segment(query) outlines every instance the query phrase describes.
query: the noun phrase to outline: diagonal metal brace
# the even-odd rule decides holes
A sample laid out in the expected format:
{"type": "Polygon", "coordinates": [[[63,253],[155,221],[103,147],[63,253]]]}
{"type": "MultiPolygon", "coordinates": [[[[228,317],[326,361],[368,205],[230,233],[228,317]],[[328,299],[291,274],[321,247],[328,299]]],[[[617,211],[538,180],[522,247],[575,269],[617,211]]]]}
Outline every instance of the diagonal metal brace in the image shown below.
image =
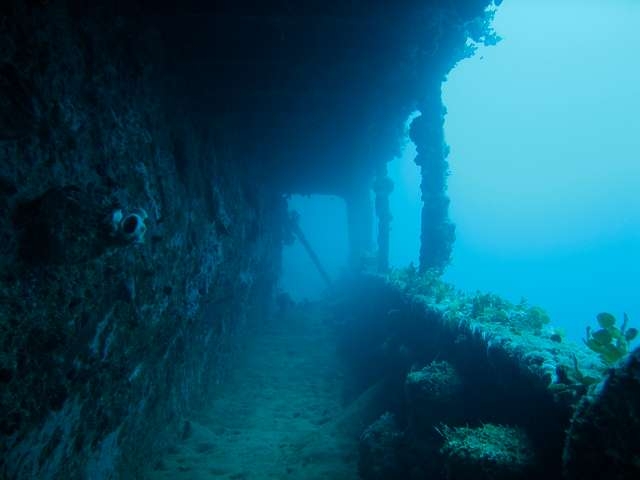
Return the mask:
{"type": "Polygon", "coordinates": [[[299,220],[300,216],[298,212],[293,211],[289,213],[290,226],[291,230],[301,243],[305,249],[307,253],[328,287],[332,287],[332,282],[329,276],[319,260],[319,258],[307,240],[299,225],[299,220]]]}

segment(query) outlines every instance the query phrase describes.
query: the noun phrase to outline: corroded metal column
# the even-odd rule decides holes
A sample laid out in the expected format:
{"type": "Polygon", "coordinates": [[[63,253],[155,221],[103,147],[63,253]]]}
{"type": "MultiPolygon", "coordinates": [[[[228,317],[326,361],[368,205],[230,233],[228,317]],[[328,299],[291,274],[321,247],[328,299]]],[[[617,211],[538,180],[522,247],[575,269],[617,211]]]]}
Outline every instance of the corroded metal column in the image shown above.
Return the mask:
{"type": "Polygon", "coordinates": [[[367,266],[373,247],[373,210],[370,191],[366,183],[351,188],[344,197],[346,203],[347,213],[349,244],[349,254],[351,267],[357,270],[367,266]]]}
{"type": "Polygon", "coordinates": [[[423,204],[421,222],[420,270],[425,271],[430,269],[443,270],[450,261],[452,246],[455,239],[455,227],[449,218],[448,208],[450,202],[447,193],[447,177],[449,172],[447,158],[449,151],[444,139],[444,117],[447,111],[442,102],[441,87],[441,81],[433,84],[428,93],[419,106],[421,114],[412,121],[410,131],[410,136],[417,148],[417,155],[415,161],[421,168],[422,179],[421,188],[423,204]]]}
{"type": "Polygon", "coordinates": [[[373,187],[375,195],[375,210],[378,221],[378,271],[385,274],[389,268],[389,240],[392,217],[389,205],[389,196],[392,191],[394,186],[392,181],[387,174],[386,163],[378,171],[373,187]]]}

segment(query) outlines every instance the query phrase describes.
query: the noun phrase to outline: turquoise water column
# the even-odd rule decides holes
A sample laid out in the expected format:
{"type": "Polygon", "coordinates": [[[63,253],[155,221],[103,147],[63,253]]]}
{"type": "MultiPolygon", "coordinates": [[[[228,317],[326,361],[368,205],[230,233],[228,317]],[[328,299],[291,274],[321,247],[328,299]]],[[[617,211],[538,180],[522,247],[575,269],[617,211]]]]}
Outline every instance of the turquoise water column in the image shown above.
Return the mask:
{"type": "Polygon", "coordinates": [[[441,87],[441,82],[437,82],[429,89],[428,93],[419,106],[421,114],[412,121],[410,129],[410,137],[416,146],[417,154],[415,161],[421,168],[421,190],[423,205],[422,209],[421,226],[420,271],[432,269],[443,271],[450,261],[452,246],[455,239],[455,227],[450,220],[448,211],[450,202],[447,194],[448,158],[449,149],[444,140],[444,117],[447,111],[442,102],[441,87]]]}

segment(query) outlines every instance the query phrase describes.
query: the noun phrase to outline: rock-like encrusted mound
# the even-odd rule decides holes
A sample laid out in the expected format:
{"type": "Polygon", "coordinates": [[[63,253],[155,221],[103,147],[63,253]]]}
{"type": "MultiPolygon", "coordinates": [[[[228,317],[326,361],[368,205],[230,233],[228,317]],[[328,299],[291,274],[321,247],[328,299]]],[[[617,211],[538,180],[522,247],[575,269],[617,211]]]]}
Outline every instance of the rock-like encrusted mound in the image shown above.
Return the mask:
{"type": "Polygon", "coordinates": [[[486,424],[476,428],[462,427],[453,428],[444,426],[441,431],[445,439],[441,452],[445,458],[446,472],[446,478],[458,480],[501,480],[526,478],[527,471],[532,470],[535,461],[531,444],[524,431],[518,428],[498,425],[486,424]]]}
{"type": "Polygon", "coordinates": [[[391,379],[388,393],[403,439],[403,454],[394,453],[390,457],[403,459],[403,472],[421,472],[417,478],[479,478],[536,478],[543,471],[548,480],[562,479],[562,452],[573,409],[601,376],[605,366],[597,355],[583,345],[564,341],[550,325],[550,319],[543,310],[524,301],[514,304],[491,294],[467,294],[459,292],[428,274],[424,275],[410,269],[390,277],[370,276],[360,279],[354,298],[365,302],[351,304],[347,310],[352,319],[344,341],[350,346],[345,359],[353,364],[356,381],[379,376],[391,379]]]}
{"type": "Polygon", "coordinates": [[[364,480],[382,480],[394,478],[401,478],[405,475],[403,462],[401,458],[404,444],[404,434],[400,429],[393,414],[386,412],[363,432],[360,441],[359,473],[364,480]]]}
{"type": "Polygon", "coordinates": [[[628,480],[640,478],[640,346],[629,355],[617,366],[609,370],[605,378],[593,392],[583,397],[576,410],[567,436],[564,454],[564,466],[566,477],[571,480],[589,480],[594,479],[628,480]]]}
{"type": "Polygon", "coordinates": [[[452,421],[461,415],[463,382],[453,365],[445,361],[434,361],[421,369],[410,371],[407,375],[405,382],[405,391],[410,424],[412,429],[422,431],[433,429],[434,424],[452,421]]]}

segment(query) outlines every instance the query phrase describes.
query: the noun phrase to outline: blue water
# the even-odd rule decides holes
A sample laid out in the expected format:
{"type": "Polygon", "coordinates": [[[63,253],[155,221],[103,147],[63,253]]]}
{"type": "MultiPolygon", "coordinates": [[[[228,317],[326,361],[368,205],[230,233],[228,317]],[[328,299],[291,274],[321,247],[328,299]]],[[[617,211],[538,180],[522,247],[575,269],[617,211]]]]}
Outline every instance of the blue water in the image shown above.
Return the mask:
{"type": "Polygon", "coordinates": [[[546,2],[506,1],[497,13],[494,25],[503,40],[497,47],[481,49],[475,57],[459,64],[444,86],[444,100],[449,112],[445,125],[447,141],[451,146],[451,214],[458,227],[458,238],[448,278],[463,287],[494,290],[514,299],[524,296],[548,309],[554,322],[565,328],[570,336],[580,336],[598,311],[607,310],[619,316],[626,310],[637,325],[640,320],[640,301],[637,284],[640,273],[640,116],[640,68],[636,59],[640,46],[640,2],[625,1],[607,2],[553,2],[553,8],[546,2]]]}
{"type": "MultiPolygon", "coordinates": [[[[442,89],[448,112],[445,125],[446,139],[451,148],[449,188],[452,218],[458,228],[452,263],[444,277],[464,290],[492,291],[516,302],[523,296],[549,311],[553,324],[564,329],[570,338],[579,339],[599,311],[609,311],[620,317],[626,311],[635,327],[640,324],[640,192],[640,67],[636,58],[640,49],[640,2],[630,0],[611,2],[534,2],[513,0],[502,3],[493,25],[503,39],[497,46],[481,48],[474,57],[463,61],[453,70],[442,89]]],[[[402,156],[389,163],[389,172],[396,185],[390,204],[394,216],[390,256],[392,266],[405,266],[418,260],[420,221],[419,171],[413,162],[415,148],[408,140],[402,156]]],[[[332,275],[339,275],[347,256],[344,204],[338,199],[293,197],[291,204],[302,213],[302,226],[332,275]]],[[[324,287],[298,245],[285,251],[283,286],[299,298],[319,297],[324,287]]]]}

